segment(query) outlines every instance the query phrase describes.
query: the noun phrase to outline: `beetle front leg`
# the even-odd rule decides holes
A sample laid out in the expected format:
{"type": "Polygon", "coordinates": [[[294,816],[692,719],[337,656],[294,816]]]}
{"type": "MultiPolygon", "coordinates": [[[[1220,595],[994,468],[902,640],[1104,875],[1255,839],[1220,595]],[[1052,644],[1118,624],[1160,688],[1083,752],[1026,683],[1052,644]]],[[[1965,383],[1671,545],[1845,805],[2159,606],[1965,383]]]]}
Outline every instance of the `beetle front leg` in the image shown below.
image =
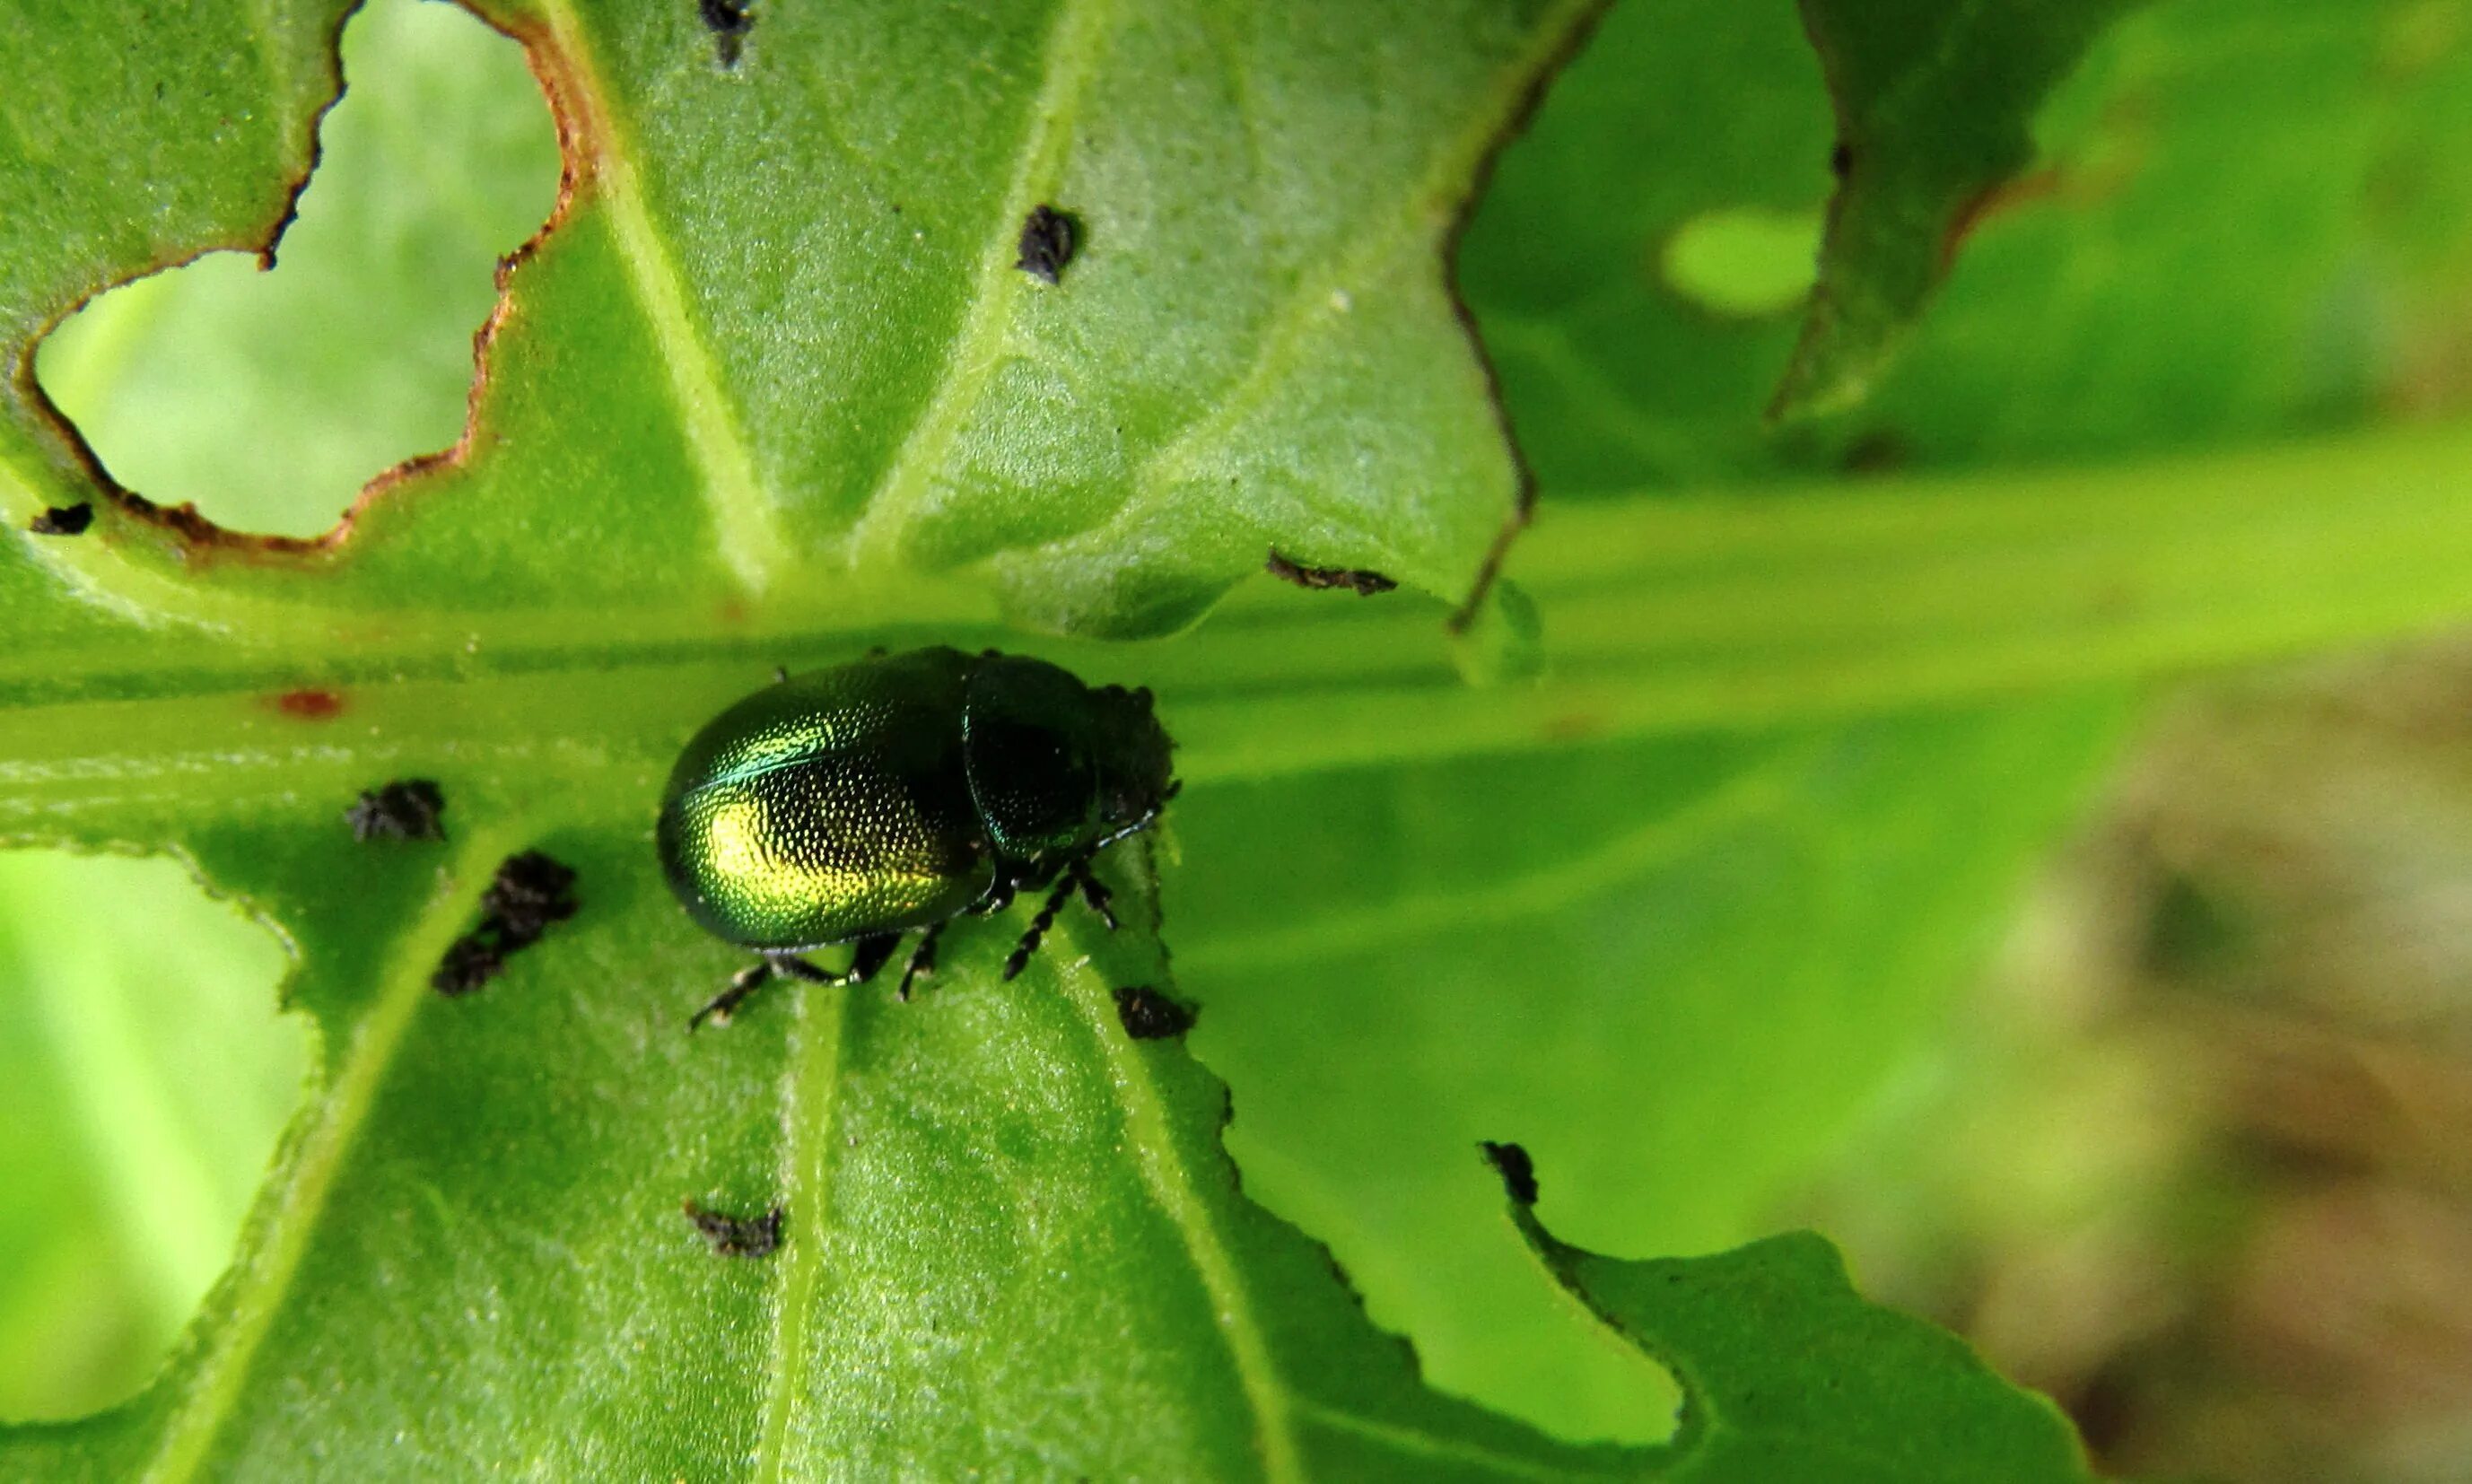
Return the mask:
{"type": "Polygon", "coordinates": [[[1003,968],[1002,978],[1009,981],[1017,976],[1034,954],[1066,900],[1076,890],[1076,879],[1069,871],[1058,880],[1026,931],[1007,959],[1003,968]]]}
{"type": "Polygon", "coordinates": [[[1068,871],[1069,879],[1078,885],[1082,898],[1093,913],[1100,917],[1110,931],[1118,930],[1119,922],[1111,907],[1112,892],[1095,877],[1089,858],[1075,861],[1068,871]]]}

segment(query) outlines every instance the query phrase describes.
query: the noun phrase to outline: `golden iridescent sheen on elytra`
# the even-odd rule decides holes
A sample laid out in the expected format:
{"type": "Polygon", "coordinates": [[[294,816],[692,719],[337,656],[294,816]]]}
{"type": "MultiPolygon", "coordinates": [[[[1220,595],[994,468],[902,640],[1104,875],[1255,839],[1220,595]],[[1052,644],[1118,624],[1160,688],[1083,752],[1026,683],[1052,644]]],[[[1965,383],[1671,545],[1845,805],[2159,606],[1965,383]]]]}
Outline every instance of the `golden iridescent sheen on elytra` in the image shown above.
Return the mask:
{"type": "Polygon", "coordinates": [[[772,955],[936,926],[976,906],[1000,904],[1021,885],[1043,884],[1108,841],[1153,817],[1170,790],[1167,738],[1153,717],[1148,693],[1091,687],[1045,661],[937,648],[876,657],[774,684],[731,706],[692,740],[674,770],[656,832],[668,883],[696,920],[724,939],[772,955]]]}

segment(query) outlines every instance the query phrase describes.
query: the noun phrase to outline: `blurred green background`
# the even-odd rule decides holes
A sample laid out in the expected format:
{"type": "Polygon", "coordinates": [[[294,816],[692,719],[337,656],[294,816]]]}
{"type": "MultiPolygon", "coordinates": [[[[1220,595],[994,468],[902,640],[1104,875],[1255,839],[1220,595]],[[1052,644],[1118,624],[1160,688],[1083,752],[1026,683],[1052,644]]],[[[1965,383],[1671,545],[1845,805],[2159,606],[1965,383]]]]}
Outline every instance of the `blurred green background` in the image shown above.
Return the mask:
{"type": "MultiPolygon", "coordinates": [[[[2058,1397],[2114,1470],[2272,1480],[2459,1480],[2472,1470],[2472,648],[2440,645],[2209,682],[2162,699],[2131,760],[2030,893],[1961,1018],[1775,1218],[1836,1236],[1868,1288],[1969,1333],[2004,1370],[2058,1397]]],[[[2466,383],[2464,219],[2427,179],[2472,117],[2472,8],[2428,0],[2257,19],[2183,0],[2125,27],[2049,107],[2042,131],[2064,204],[1977,243],[1901,374],[1841,440],[1852,466],[2087,454],[2460,407],[2466,383]],[[2104,382],[2118,356],[2143,357],[2174,397],[2168,417],[2104,382]],[[2278,134],[2252,127],[2268,91],[2297,101],[2278,134]],[[2205,317],[2205,336],[2157,333],[2175,316],[2205,317]]],[[[44,346],[39,375],[123,483],[242,529],[305,535],[326,529],[369,476],[455,440],[495,261],[539,227],[559,169],[549,117],[514,46],[450,6],[375,0],[345,35],[347,95],[324,125],[324,160],[271,275],[230,253],[107,295],[44,346]]],[[[0,1417],[72,1416],[140,1387],[223,1264],[316,1050],[274,1008],[285,955],[271,934],[202,894],[176,862],[0,854],[0,1417]]],[[[1809,463],[1812,448],[1758,431],[1740,389],[1773,377],[1812,275],[1828,126],[1813,61],[1782,7],[1757,26],[1672,27],[1633,0],[1581,63],[1604,76],[1682,34],[1723,35],[1731,53],[1668,71],[1676,113],[1744,118],[1699,155],[1661,156],[1634,200],[1552,177],[1553,131],[1616,128],[1577,82],[1497,181],[1502,213],[1581,200],[1667,294],[1632,318],[1523,306],[1508,284],[1540,282],[1533,239],[1477,227],[1463,271],[1539,471],[1619,468],[1651,486],[1809,463]],[[1554,399],[1581,362],[1620,377],[1604,404],[1554,399]]]]}
{"type": "Polygon", "coordinates": [[[273,993],[285,957],[273,936],[204,895],[178,862],[0,851],[0,1416],[70,1416],[130,1393],[146,1377],[230,1256],[238,1228],[286,1119],[299,1100],[312,1055],[304,1026],[276,1015],[273,993]]]}

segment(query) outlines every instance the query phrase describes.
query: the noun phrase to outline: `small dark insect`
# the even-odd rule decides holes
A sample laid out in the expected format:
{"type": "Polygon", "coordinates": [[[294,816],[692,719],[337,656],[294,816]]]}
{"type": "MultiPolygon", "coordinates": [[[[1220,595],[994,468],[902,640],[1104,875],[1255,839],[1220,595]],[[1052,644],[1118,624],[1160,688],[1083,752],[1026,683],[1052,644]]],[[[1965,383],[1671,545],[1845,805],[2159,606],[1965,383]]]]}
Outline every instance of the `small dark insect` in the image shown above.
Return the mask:
{"type": "Polygon", "coordinates": [[[741,59],[744,39],[754,24],[753,9],[743,0],[698,0],[699,14],[703,24],[712,34],[718,62],[725,69],[733,68],[741,59]]]}
{"type": "Polygon", "coordinates": [[[1394,579],[1371,570],[1302,566],[1273,550],[1269,553],[1265,570],[1281,579],[1309,590],[1348,589],[1362,596],[1370,596],[1394,590],[1398,584],[1394,579]]]}
{"type": "Polygon", "coordinates": [[[1149,691],[1091,686],[1043,660],[937,648],[875,656],[764,688],[722,713],[690,742],[670,778],[655,835],[666,880],[691,916],[713,933],[760,956],[688,1023],[725,1018],[751,994],[777,976],[834,986],[865,983],[886,966],[906,933],[921,931],[900,981],[900,997],[933,968],[937,939],[955,917],[1001,911],[1019,891],[1046,889],[1048,896],[1003,967],[1007,979],[1020,973],[1067,902],[1076,894],[1113,928],[1108,891],[1090,871],[1098,853],[1152,825],[1174,793],[1169,739],[1155,718],[1149,691]],[[798,955],[842,941],[856,945],[849,969],[828,974],[798,955]]]}
{"type": "Polygon", "coordinates": [[[360,793],[358,800],[345,811],[345,817],[356,840],[367,841],[377,838],[432,840],[444,838],[440,819],[446,802],[436,782],[424,779],[401,779],[360,793]]]}
{"type": "Polygon", "coordinates": [[[1849,144],[1840,141],[1833,146],[1830,157],[1830,166],[1833,174],[1842,180],[1850,175],[1854,160],[1853,150],[1849,144]]]}
{"type": "Polygon", "coordinates": [[[1016,268],[1053,286],[1059,283],[1061,272],[1074,257],[1079,241],[1075,219],[1044,203],[1031,210],[1020,232],[1016,268]]]}
{"type": "Polygon", "coordinates": [[[575,872],[540,852],[526,852],[503,860],[481,901],[482,919],[476,928],[450,945],[431,978],[432,987],[444,996],[466,995],[482,987],[505,968],[508,956],[537,942],[551,924],[573,916],[579,907],[572,893],[575,872]]]}
{"type": "Polygon", "coordinates": [[[1532,1159],[1525,1149],[1517,1143],[1482,1141],[1479,1147],[1504,1182],[1506,1191],[1512,1200],[1523,1206],[1533,1206],[1538,1198],[1538,1187],[1532,1159]]]}
{"type": "Polygon", "coordinates": [[[758,1259],[773,1253],[781,1244],[785,1208],[775,1205],[759,1217],[735,1217],[705,1208],[690,1197],[681,1204],[685,1214],[719,1256],[758,1259]]]}
{"type": "Polygon", "coordinates": [[[1197,1018],[1193,1009],[1148,986],[1129,986],[1115,989],[1113,993],[1120,1020],[1129,1037],[1137,1041],[1162,1039],[1177,1036],[1190,1029],[1197,1018]]]}
{"type": "Polygon", "coordinates": [[[34,534],[71,536],[83,533],[91,524],[94,512],[90,502],[79,502],[70,506],[46,508],[31,520],[27,529],[34,534]]]}

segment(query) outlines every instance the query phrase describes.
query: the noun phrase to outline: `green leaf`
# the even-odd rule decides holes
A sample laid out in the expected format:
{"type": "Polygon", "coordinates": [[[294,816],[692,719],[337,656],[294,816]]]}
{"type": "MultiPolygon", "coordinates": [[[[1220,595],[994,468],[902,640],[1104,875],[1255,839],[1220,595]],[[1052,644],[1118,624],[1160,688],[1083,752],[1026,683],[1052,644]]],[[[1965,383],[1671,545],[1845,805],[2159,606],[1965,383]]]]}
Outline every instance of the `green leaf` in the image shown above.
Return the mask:
{"type": "Polygon", "coordinates": [[[1940,0],[1803,0],[1801,12],[1825,70],[1839,123],[1833,163],[1839,175],[1816,289],[1801,343],[1776,395],[1780,413],[1842,411],[1863,397],[1962,246],[1966,233],[2034,158],[2030,124],[2044,97],[2132,0],[2050,0],[1987,8],[1940,0]]]}
{"type": "Polygon", "coordinates": [[[1695,1260],[1619,1261],[1569,1246],[1552,1237],[1516,1199],[1512,1209],[1524,1237],[1560,1282],[1601,1319],[1672,1363],[1687,1390],[1675,1448],[1695,1477],[1863,1481],[2084,1480],[2093,1477],[2071,1428],[2056,1408],[2009,1388],[1953,1336],[1858,1299],[1834,1250],[1808,1232],[1771,1238],[1723,1256],[1695,1260]]]}
{"type": "MultiPolygon", "coordinates": [[[[1795,350],[1795,317],[1707,304],[1672,276],[1672,246],[1707,223],[1818,214],[1834,130],[1819,67],[1787,7],[1617,6],[1502,161],[1462,245],[1462,278],[1545,500],[1509,566],[1546,617],[1549,687],[1628,642],[1657,653],[1638,724],[1719,730],[1598,763],[1390,770],[1253,789],[1247,815],[1281,818],[1308,849],[1246,848],[1232,820],[1194,842],[1185,870],[1226,896],[1279,882],[1248,929],[1298,950],[1251,976],[1187,940],[1187,978],[1218,1008],[1196,1042],[1240,1093],[1233,1144],[1262,1197],[1335,1245],[1381,1318],[1414,1331],[1438,1381],[1582,1434],[1638,1426],[1638,1378],[1520,1303],[1516,1257],[1467,1213],[1459,1142],[1513,1127],[1573,1176],[1549,1190],[1549,1214],[1591,1245],[1638,1254],[1703,1250],[1762,1233],[1905,1050],[1923,1046],[2005,890],[2106,752],[2102,700],[1791,736],[1737,735],[1767,697],[1782,719],[1895,671],[1912,681],[1981,660],[1962,695],[2026,695],[2138,669],[2125,651],[2231,612],[2198,588],[2258,585],[2251,638],[2325,600],[2361,617],[2413,586],[2450,610],[2443,557],[2418,581],[2338,571],[2352,538],[2327,528],[2246,546],[2278,520],[2245,500],[2275,483],[2338,523],[2382,525],[2395,555],[2451,527],[2471,448],[2452,432],[2368,429],[2315,446],[2235,441],[2329,427],[2324,389],[2378,375],[2374,340],[2324,334],[2365,299],[2441,317],[2460,277],[2366,274],[2402,258],[2372,201],[2382,179],[2460,190],[2437,100],[2464,96],[2460,63],[2419,74],[2403,126],[2370,14],[2177,6],[2137,12],[2034,121],[2058,186],[1985,220],[1878,397],[1837,427],[1771,426],[1762,412],[1795,350]],[[1379,945],[1281,931],[1282,917],[1384,925],[1358,895],[1440,908],[1379,945]],[[2127,627],[2017,645],[2065,586],[2082,617],[2117,601],[2127,627]],[[1285,888],[1302,860],[1345,847],[1323,816],[1353,824],[1351,879],[1285,888]],[[2386,474],[2320,461],[2338,446],[2397,455],[2386,474]],[[1572,625],[1602,601],[1606,649],[1583,651],[1572,625]],[[1619,875],[1623,838],[1677,845],[1619,875]],[[1630,531],[1661,554],[1642,569],[1611,559],[1630,531]],[[1583,592],[1560,563],[1584,554],[1604,582],[1583,592]],[[2032,503],[2049,521],[1993,538],[2032,503]]],[[[2460,262],[2463,237],[2424,228],[2408,262],[2460,262]]],[[[1566,693],[1568,736],[1624,724],[1566,693]]]]}
{"type": "MultiPolygon", "coordinates": [[[[1509,461],[1436,253],[1486,147],[1574,33],[1576,10],[1306,6],[1183,21],[1091,4],[920,16],[907,7],[762,8],[732,69],[688,8],[594,12],[554,4],[500,16],[537,45],[578,153],[559,224],[511,271],[469,450],[383,484],[331,543],[241,543],[119,503],[92,537],[0,543],[0,835],[176,851],[286,929],[327,1059],[231,1276],[163,1382],[127,1411],[11,1440],[32,1472],[743,1473],[853,1458],[918,1471],[1431,1472],[1504,1452],[1557,1471],[1650,1468],[1668,1455],[1571,1446],[1419,1390],[1302,1240],[1232,1195],[1215,1143],[1221,1094],[1172,1048],[1118,1040],[1105,987],[1167,979],[1145,934],[1081,938],[1014,986],[994,980],[1013,922],[954,933],[941,984],[908,1007],[872,995],[776,997],[724,1032],[688,1039],[679,1022],[738,962],[686,926],[654,881],[648,820],[680,740],[776,664],[834,663],[874,643],[1005,644],[1156,690],[1183,751],[1162,881],[1207,1053],[1236,1083],[1248,1171],[1365,1276],[1378,1319],[1436,1337],[1437,1378],[1580,1432],[1638,1425],[1642,1365],[1610,1381],[1568,1357],[1597,1333],[1549,1326],[1465,1156],[1468,1139],[1517,1130],[1558,1168],[1557,1226],[1609,1251],[1731,1242],[1815,1159],[1942,1004],[2011,882],[2110,743],[2122,680],[2460,620],[2471,527],[2451,483],[2472,446],[2457,428],[2084,471],[2004,467],[1999,431],[1916,415],[1909,437],[1980,440],[1955,474],[1849,482],[1757,420],[1793,332],[1778,313],[1677,340],[1624,200],[1722,183],[1724,148],[1642,154],[1620,124],[1689,102],[1743,148],[1818,204],[1828,138],[1816,64],[1722,6],[1676,12],[1654,69],[1620,71],[1668,12],[1625,7],[1502,171],[1487,219],[1543,197],[1553,209],[1467,238],[1470,289],[1548,503],[1509,567],[1537,613],[1533,683],[1464,687],[1440,624],[1515,498],[1509,461]],[[504,856],[536,846],[579,868],[584,907],[478,997],[439,1000],[425,982],[504,856]],[[1026,639],[1002,615],[1087,637],[1183,624],[1272,545],[1305,562],[1377,566],[1421,591],[1372,601],[1251,584],[1168,645],[1026,639]],[[338,817],[355,790],[397,775],[436,777],[451,799],[447,845],[353,845],[338,817]],[[1087,248],[1051,290],[1010,267],[1021,213],[1046,199],[1082,217],[1087,248]],[[678,1212],[683,1199],[747,1214],[785,1202],[787,1245],[763,1260],[714,1256],[678,1212]],[[1631,327],[1640,367],[1591,397],[1556,349],[1631,327]],[[1568,259],[1518,247],[1601,215],[1568,259]],[[1818,120],[1818,147],[1778,163],[1759,151],[1818,120]],[[1642,412],[1669,391],[1699,409],[1669,428],[1642,412]]],[[[24,332],[145,253],[91,248],[181,188],[172,177],[58,197],[97,224],[7,261],[24,332]]],[[[13,519],[91,491],[75,455],[19,385],[0,428],[0,504],[13,519]]],[[[186,219],[180,250],[262,225],[243,163],[186,219]]],[[[228,114],[271,160],[301,152],[318,93],[228,114]]],[[[1759,1340],[1637,1315],[1687,1377],[1759,1340]]],[[[1948,306],[2009,336],[2038,306],[1957,281],[1948,306]]],[[[1827,1327],[1843,1294],[1818,1284],[1768,1323],[1827,1327]]],[[[111,116],[195,131],[227,111],[186,103],[111,116]]],[[[10,205],[49,184],[16,155],[0,167],[10,205]]],[[[249,32],[185,35],[220,66],[249,32]]],[[[1914,1437],[1948,1425],[1928,1385],[1914,1437]]]]}
{"type": "MultiPolygon", "coordinates": [[[[556,224],[517,268],[491,344],[467,459],[372,488],[345,549],[257,546],[247,562],[208,559],[236,544],[138,508],[106,508],[102,530],[124,561],[64,561],[101,594],[245,630],[272,605],[319,612],[501,610],[535,593],[701,616],[721,601],[805,618],[913,609],[896,575],[971,568],[1013,614],[1042,628],[1129,634],[1182,625],[1279,543],[1300,561],[1367,567],[1456,599],[1513,506],[1516,482],[1484,374],[1454,309],[1438,255],[1482,159],[1587,9],[1576,0],[1314,6],[1164,27],[1132,23],[1098,0],[959,11],[920,25],[904,6],[788,8],[765,16],[726,70],[691,5],[594,13],[547,0],[503,18],[531,37],[570,141],[571,180],[556,224]],[[1021,222],[1040,202],[1079,220],[1082,247],[1053,289],[1013,267],[1021,222]],[[614,364],[663,371],[615,385],[590,368],[614,364]],[[575,490],[599,492],[594,522],[573,520],[575,490]]],[[[101,177],[61,195],[52,236],[16,256],[0,298],[27,331],[106,279],[173,254],[80,252],[83,242],[181,187],[186,157],[167,157],[159,179],[101,177]]],[[[73,463],[21,385],[0,422],[0,459],[27,496],[60,505],[80,493],[73,463]]],[[[247,53],[250,37],[185,36],[115,66],[138,92],[178,72],[194,43],[247,53]]],[[[187,247],[247,240],[253,221],[224,202],[175,220],[187,247]]],[[[61,129],[106,133],[127,100],[101,90],[61,100],[61,129]]],[[[189,129],[232,112],[224,94],[172,95],[148,124],[189,129]]],[[[72,38],[12,60],[45,74],[76,67],[72,38]]],[[[54,168],[20,154],[20,189],[43,190],[54,168]]]]}
{"type": "Polygon", "coordinates": [[[395,463],[454,445],[463,428],[473,369],[473,333],[497,303],[493,268],[538,229],[552,208],[560,172],[554,126],[518,49],[450,5],[369,7],[342,35],[348,94],[319,122],[319,166],[281,238],[282,272],[261,273],[253,256],[224,252],[108,293],[42,342],[36,363],[41,387],[96,448],[115,478],[166,503],[195,501],[206,516],[235,530],[311,538],[333,525],[368,477],[395,463]]]}
{"type": "Polygon", "coordinates": [[[1555,1172],[1546,1212],[1564,1230],[1604,1250],[1654,1254],[1713,1251],[1768,1229],[1770,1213],[1937,1024],[2026,860],[2062,825],[2120,727],[2124,708],[2097,699],[1748,737],[1707,735],[1521,757],[1409,765],[1200,790],[1178,802],[1170,930],[1181,981],[1204,1006],[1196,1050],[1240,1090],[1230,1143],[1257,1197],[1333,1246],[1380,1321],[1411,1331],[1436,1383],[1587,1437],[1661,1416],[1656,1380],[1534,1301],[1530,1264],[1495,1220],[1464,1152],[1479,1140],[1511,1130],[1555,1172]]]}
{"type": "Polygon", "coordinates": [[[1794,347],[1798,304],[1761,314],[1721,313],[1671,281],[1677,243],[1726,220],[1817,218],[1829,200],[1832,127],[1819,66],[1791,7],[1717,0],[1611,6],[1521,136],[1507,146],[1459,247],[1459,280],[1501,383],[1507,411],[1543,499],[1542,530],[1579,497],[1629,497],[1775,474],[1789,465],[1771,448],[1775,432],[1760,414],[1794,347]]]}
{"type": "MultiPolygon", "coordinates": [[[[204,863],[286,909],[312,967],[295,988],[330,1045],[328,1088],[295,1141],[247,1262],[218,1293],[199,1340],[141,1403],[94,1424],[16,1434],[11,1464],[42,1476],[278,1476],[328,1470],[379,1478],[500,1468],[618,1476],[944,1472],[1239,1477],[1744,1477],[1689,1438],[1670,1451],[1571,1447],[1423,1390],[1405,1349],[1370,1331],[1317,1249],[1240,1197],[1217,1142],[1226,1097],[1173,1043],[1129,1040],[1108,988],[1165,975],[1146,912],[1114,938],[1090,929],[1017,984],[997,979],[1003,942],[973,933],[922,1000],[898,1005],[878,990],[815,992],[754,1006],[725,1033],[686,1037],[677,988],[725,973],[728,954],[635,907],[637,844],[627,830],[554,832],[542,842],[580,869],[586,906],[477,997],[441,1000],[424,979],[513,832],[497,824],[440,846],[374,850],[304,819],[217,839],[204,863]],[[787,1245],[764,1260],[716,1256],[677,1213],[682,1195],[726,1211],[786,1206],[787,1245]],[[559,1424],[508,1430],[511,1405],[559,1424]]],[[[1780,1369],[1726,1358],[1745,1328],[1701,1320],[1709,1333],[1675,1345],[1723,1378],[1705,1404],[1780,1369]]],[[[1842,1295],[1771,1304],[1831,1328],[1847,1323],[1842,1295]]],[[[1136,860],[1128,907],[1148,889],[1136,860]]]]}

